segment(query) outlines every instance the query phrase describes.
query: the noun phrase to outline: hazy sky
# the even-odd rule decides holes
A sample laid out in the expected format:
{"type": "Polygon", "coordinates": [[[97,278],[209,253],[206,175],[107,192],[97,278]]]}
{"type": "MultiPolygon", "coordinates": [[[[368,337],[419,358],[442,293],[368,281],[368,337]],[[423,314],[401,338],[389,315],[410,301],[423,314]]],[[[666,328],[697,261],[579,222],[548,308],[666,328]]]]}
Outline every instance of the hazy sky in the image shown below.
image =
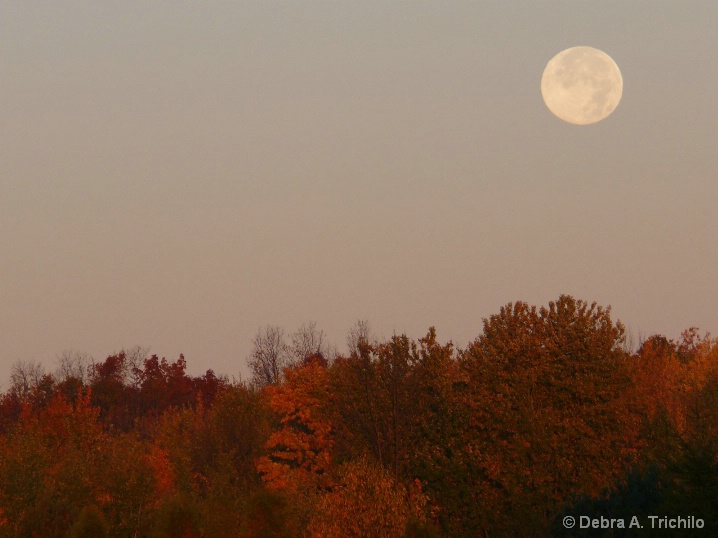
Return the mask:
{"type": "Polygon", "coordinates": [[[565,293],[613,307],[613,314],[638,334],[663,333],[672,338],[691,325],[718,333],[718,7],[716,0],[393,2],[234,1],[210,2],[125,0],[121,2],[0,0],[0,383],[5,388],[13,361],[39,360],[51,367],[61,350],[80,350],[101,359],[121,348],[140,344],[173,361],[182,351],[194,375],[210,367],[230,375],[243,374],[252,336],[265,324],[279,325],[290,331],[313,319],[342,350],[347,330],[359,319],[368,319],[378,337],[403,332],[419,338],[434,324],[440,338],[463,346],[481,332],[481,320],[512,300],[543,304],[565,293]],[[544,66],[558,51],[585,44],[608,52],[622,70],[625,88],[620,106],[607,120],[584,128],[563,123],[546,110],[539,89],[544,66]]]}

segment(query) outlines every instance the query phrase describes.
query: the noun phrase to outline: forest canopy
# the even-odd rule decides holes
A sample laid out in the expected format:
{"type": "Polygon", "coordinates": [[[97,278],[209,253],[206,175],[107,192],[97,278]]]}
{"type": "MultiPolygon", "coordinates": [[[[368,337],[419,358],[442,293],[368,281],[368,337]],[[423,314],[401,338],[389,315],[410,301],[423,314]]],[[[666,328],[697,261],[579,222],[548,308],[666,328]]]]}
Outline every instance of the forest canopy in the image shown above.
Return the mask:
{"type": "Polygon", "coordinates": [[[38,363],[15,363],[8,388],[0,397],[0,537],[342,537],[380,537],[571,536],[561,523],[563,516],[618,517],[688,514],[705,521],[704,533],[718,526],[718,340],[691,327],[676,341],[656,334],[630,347],[623,324],[612,319],[610,309],[565,295],[543,307],[511,302],[485,320],[478,336],[463,350],[439,339],[433,326],[418,341],[402,334],[381,341],[372,337],[368,322],[359,322],[347,336],[347,352],[337,353],[313,322],[290,334],[274,326],[258,330],[247,362],[253,377],[237,382],[208,369],[202,376],[188,376],[185,356],[169,361],[136,346],[97,361],[78,353],[63,353],[51,374],[38,363]]]}

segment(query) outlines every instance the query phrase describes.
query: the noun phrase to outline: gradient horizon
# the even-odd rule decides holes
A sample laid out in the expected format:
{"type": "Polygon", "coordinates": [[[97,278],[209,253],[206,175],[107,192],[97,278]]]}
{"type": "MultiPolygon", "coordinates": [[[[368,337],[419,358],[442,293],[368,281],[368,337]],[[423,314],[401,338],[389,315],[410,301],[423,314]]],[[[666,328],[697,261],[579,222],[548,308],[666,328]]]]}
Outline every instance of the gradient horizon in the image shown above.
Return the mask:
{"type": "Polygon", "coordinates": [[[8,387],[10,367],[16,360],[39,360],[52,370],[54,357],[65,349],[85,352],[100,360],[123,347],[142,345],[173,361],[184,352],[191,374],[207,370],[247,376],[245,359],[257,329],[271,323],[291,331],[311,320],[342,350],[347,331],[359,319],[367,319],[378,337],[404,332],[417,339],[434,325],[440,338],[463,346],[481,332],[481,320],[513,300],[542,305],[564,293],[608,307],[635,335],[661,333],[673,339],[690,326],[718,332],[718,240],[718,60],[718,5],[711,1],[567,2],[388,3],[339,4],[316,2],[211,3],[125,1],[115,5],[84,1],[70,3],[0,1],[0,341],[0,387],[8,387]],[[625,79],[622,101],[611,117],[597,124],[578,128],[561,122],[544,107],[539,85],[545,64],[560,50],[582,44],[602,49],[616,61],[625,79]]]}

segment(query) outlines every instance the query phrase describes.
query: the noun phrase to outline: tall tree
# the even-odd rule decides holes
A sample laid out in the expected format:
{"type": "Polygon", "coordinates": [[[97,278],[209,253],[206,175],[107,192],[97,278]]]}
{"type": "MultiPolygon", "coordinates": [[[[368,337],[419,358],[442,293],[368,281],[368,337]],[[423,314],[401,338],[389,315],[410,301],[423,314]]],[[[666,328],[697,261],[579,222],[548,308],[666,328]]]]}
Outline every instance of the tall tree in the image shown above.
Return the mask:
{"type": "Polygon", "coordinates": [[[22,398],[28,397],[41,383],[46,374],[44,366],[40,363],[36,361],[16,361],[11,368],[11,384],[10,391],[16,394],[22,398]]]}
{"type": "Polygon", "coordinates": [[[447,432],[437,433],[434,428],[449,418],[450,378],[456,374],[452,344],[439,345],[432,327],[426,337],[419,340],[419,345],[405,335],[394,336],[390,340],[369,345],[363,336],[357,339],[355,349],[351,356],[338,359],[331,367],[332,390],[337,396],[336,408],[341,418],[342,433],[338,436],[339,450],[349,456],[364,451],[371,453],[377,462],[388,469],[398,479],[414,479],[412,468],[416,460],[417,449],[426,447],[428,439],[436,440],[447,432]]]}
{"type": "Polygon", "coordinates": [[[323,331],[317,328],[316,322],[313,321],[303,325],[295,332],[291,336],[291,341],[290,352],[293,357],[293,363],[300,363],[311,357],[316,356],[328,357],[329,353],[329,348],[323,331]]]}
{"type": "Polygon", "coordinates": [[[78,380],[82,384],[86,384],[88,380],[88,371],[93,359],[88,355],[78,351],[65,350],[56,357],[57,366],[55,375],[59,383],[69,380],[78,380]]]}
{"type": "MultiPolygon", "coordinates": [[[[680,422],[673,422],[669,416],[667,434],[675,440],[669,445],[663,442],[661,451],[654,450],[653,454],[668,472],[671,486],[667,494],[665,503],[661,508],[662,513],[682,515],[688,513],[704,520],[706,530],[718,528],[718,508],[715,501],[718,496],[718,342],[707,339],[689,353],[685,367],[684,396],[681,402],[680,422]]],[[[701,530],[685,532],[686,536],[700,536],[701,530]]]]}
{"type": "Polygon", "coordinates": [[[320,355],[295,367],[286,369],[286,379],[283,384],[267,387],[270,407],[279,418],[279,428],[270,435],[266,445],[268,455],[258,459],[257,468],[263,476],[263,481],[269,488],[291,490],[323,488],[327,486],[328,474],[332,464],[332,448],[334,443],[333,426],[329,417],[333,398],[330,394],[326,363],[320,355]]]}
{"type": "Polygon", "coordinates": [[[484,320],[484,332],[462,355],[463,366],[470,380],[466,403],[471,410],[473,438],[467,440],[474,457],[485,519],[491,527],[505,533],[514,532],[511,521],[519,521],[545,536],[555,511],[572,496],[581,493],[597,495],[627,471],[637,451],[638,418],[626,404],[630,385],[626,354],[622,347],[624,335],[623,325],[611,321],[610,310],[563,295],[547,307],[537,308],[520,302],[503,307],[499,314],[484,320]]]}
{"type": "Polygon", "coordinates": [[[131,402],[135,401],[136,391],[126,385],[126,356],[123,351],[114,355],[108,356],[104,361],[93,364],[90,368],[89,376],[93,405],[100,408],[102,421],[126,432],[132,428],[136,411],[132,409],[131,402]]]}
{"type": "Polygon", "coordinates": [[[259,330],[253,339],[251,352],[247,361],[252,374],[252,382],[258,386],[277,385],[283,378],[283,369],[293,364],[292,355],[286,341],[283,329],[273,326],[268,326],[259,330]]]}
{"type": "Polygon", "coordinates": [[[348,350],[348,356],[352,357],[359,354],[359,348],[360,344],[367,345],[372,343],[371,329],[367,320],[358,320],[355,324],[349,331],[346,338],[346,342],[348,350]]]}
{"type": "Polygon", "coordinates": [[[16,536],[35,534],[48,537],[63,536],[67,533],[69,524],[82,506],[92,503],[96,488],[92,470],[97,468],[99,450],[105,445],[106,438],[97,421],[98,410],[91,407],[89,397],[85,395],[72,406],[61,396],[57,396],[43,408],[36,409],[26,406],[16,429],[0,443],[0,509],[7,521],[6,529],[16,536]]]}
{"type": "Polygon", "coordinates": [[[152,413],[158,415],[171,406],[179,407],[194,404],[194,389],[192,381],[186,374],[186,360],[182,354],[175,362],[169,362],[165,358],[159,359],[157,355],[144,360],[144,368],[140,370],[134,367],[134,371],[139,383],[140,413],[145,414],[152,413]]]}

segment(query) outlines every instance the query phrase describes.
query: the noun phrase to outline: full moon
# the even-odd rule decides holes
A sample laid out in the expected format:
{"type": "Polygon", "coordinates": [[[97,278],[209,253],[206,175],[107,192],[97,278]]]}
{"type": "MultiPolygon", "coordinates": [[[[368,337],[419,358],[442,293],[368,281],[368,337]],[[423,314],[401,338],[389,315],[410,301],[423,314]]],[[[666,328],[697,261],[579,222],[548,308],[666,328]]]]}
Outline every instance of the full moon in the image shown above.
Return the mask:
{"type": "Polygon", "coordinates": [[[609,116],[617,107],[622,96],[623,82],[621,72],[612,58],[600,50],[586,46],[578,46],[561,51],[549,61],[543,73],[541,84],[541,91],[545,104],[554,115],[567,122],[576,125],[586,125],[598,122],[609,116]]]}

